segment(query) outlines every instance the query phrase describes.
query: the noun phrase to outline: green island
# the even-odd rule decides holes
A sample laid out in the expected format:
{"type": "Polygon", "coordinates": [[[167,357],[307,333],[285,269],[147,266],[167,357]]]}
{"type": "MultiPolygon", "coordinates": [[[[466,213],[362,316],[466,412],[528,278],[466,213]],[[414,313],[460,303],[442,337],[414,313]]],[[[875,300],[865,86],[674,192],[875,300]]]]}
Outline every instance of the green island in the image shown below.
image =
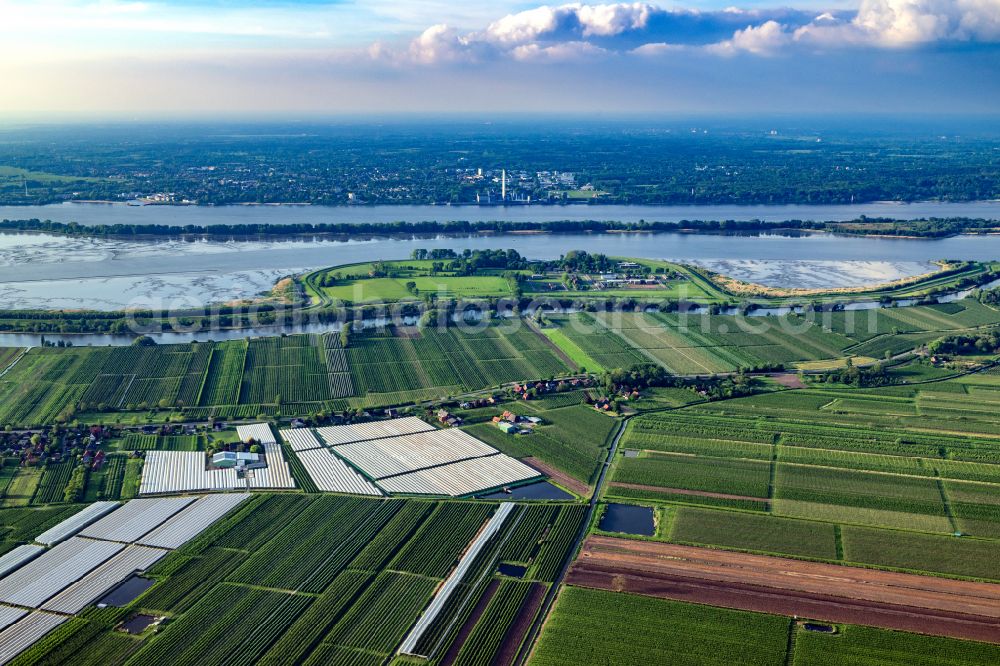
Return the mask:
{"type": "Polygon", "coordinates": [[[514,250],[488,250],[484,251],[420,250],[411,259],[368,262],[325,268],[279,280],[270,291],[256,298],[193,309],[164,311],[30,310],[0,310],[0,332],[69,334],[76,333],[105,333],[117,335],[178,331],[217,331],[293,325],[306,321],[323,325],[355,319],[370,320],[388,316],[418,317],[433,309],[441,316],[453,316],[459,308],[491,315],[518,312],[540,306],[546,309],[630,310],[655,308],[667,314],[703,305],[713,314],[781,307],[835,311],[859,303],[894,305],[897,301],[934,303],[938,297],[988,286],[1000,278],[1000,262],[936,261],[937,268],[922,275],[864,287],[831,289],[779,289],[746,283],[688,264],[570,251],[556,261],[527,260],[514,250]]]}

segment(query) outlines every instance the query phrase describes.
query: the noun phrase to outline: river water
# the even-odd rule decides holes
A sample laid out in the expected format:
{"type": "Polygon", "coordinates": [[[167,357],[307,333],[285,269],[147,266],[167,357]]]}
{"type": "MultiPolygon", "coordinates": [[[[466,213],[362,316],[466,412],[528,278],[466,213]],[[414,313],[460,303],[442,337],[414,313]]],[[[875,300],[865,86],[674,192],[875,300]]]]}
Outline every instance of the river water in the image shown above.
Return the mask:
{"type": "Polygon", "coordinates": [[[452,248],[457,249],[513,248],[529,258],[552,259],[574,249],[615,255],[691,262],[739,278],[778,287],[839,287],[872,284],[931,271],[933,260],[949,258],[984,260],[1000,258],[1000,236],[964,236],[931,240],[847,237],[828,234],[695,235],[691,233],[482,235],[332,240],[326,238],[254,241],[163,240],[146,242],[72,238],[32,233],[0,234],[0,308],[101,309],[141,308],[178,309],[251,297],[268,289],[279,278],[319,267],[382,259],[408,258],[414,249],[452,248]]]}
{"type": "Polygon", "coordinates": [[[473,206],[421,205],[344,206],[334,207],[299,205],[173,206],[134,206],[123,204],[67,203],[38,206],[0,206],[0,219],[47,219],[58,222],[88,224],[117,224],[208,225],[221,224],[363,223],[447,221],[509,221],[516,222],[574,220],[673,222],[688,220],[758,220],[776,222],[794,219],[824,221],[842,221],[855,219],[862,215],[895,219],[910,219],[928,217],[968,217],[1000,220],[1000,201],[952,202],[927,201],[910,203],[883,202],[837,205],[684,205],[662,206],[628,205],[547,205],[487,207],[473,206]]]}

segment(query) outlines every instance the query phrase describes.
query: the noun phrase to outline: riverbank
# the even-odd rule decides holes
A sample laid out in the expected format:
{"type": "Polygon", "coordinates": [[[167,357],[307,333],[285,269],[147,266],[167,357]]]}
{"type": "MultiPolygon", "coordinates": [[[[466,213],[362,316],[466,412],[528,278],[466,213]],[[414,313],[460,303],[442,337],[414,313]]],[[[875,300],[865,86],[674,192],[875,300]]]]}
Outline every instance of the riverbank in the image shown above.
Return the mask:
{"type": "Polygon", "coordinates": [[[254,238],[337,237],[346,239],[360,236],[400,238],[435,234],[454,235],[474,233],[505,233],[523,235],[589,233],[618,234],[665,233],[702,234],[791,233],[832,233],[858,237],[916,239],[946,238],[969,233],[993,234],[997,231],[996,220],[984,218],[917,218],[902,220],[883,218],[860,218],[848,221],[780,220],[688,219],[677,221],[624,221],[593,219],[566,219],[531,221],[467,220],[409,222],[405,221],[363,222],[309,222],[221,223],[206,225],[137,222],[84,224],[36,218],[5,218],[0,221],[0,232],[35,232],[76,237],[152,240],[169,238],[250,239],[254,238]]]}

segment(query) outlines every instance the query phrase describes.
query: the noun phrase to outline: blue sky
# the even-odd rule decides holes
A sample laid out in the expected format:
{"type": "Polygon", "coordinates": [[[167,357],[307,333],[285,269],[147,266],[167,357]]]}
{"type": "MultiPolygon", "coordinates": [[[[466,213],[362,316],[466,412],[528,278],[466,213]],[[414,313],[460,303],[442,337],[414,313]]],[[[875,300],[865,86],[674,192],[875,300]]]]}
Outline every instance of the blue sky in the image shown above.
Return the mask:
{"type": "Polygon", "coordinates": [[[221,0],[0,0],[0,115],[21,118],[80,116],[153,117],[232,115],[446,112],[699,113],[850,112],[995,113],[1000,104],[1000,0],[762,0],[593,3],[415,0],[265,1],[221,0]]]}

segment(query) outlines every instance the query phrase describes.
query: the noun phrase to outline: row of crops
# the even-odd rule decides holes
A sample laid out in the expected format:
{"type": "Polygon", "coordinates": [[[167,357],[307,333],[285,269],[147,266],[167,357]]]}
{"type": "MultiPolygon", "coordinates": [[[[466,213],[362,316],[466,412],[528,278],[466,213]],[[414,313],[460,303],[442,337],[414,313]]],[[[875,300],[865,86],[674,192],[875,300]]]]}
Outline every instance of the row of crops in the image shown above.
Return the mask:
{"type": "Polygon", "coordinates": [[[0,509],[0,556],[22,543],[29,542],[36,536],[79,510],[79,505],[52,505],[48,506],[7,508],[0,509]]]}
{"type": "Polygon", "coordinates": [[[443,329],[427,328],[412,336],[394,336],[388,331],[376,331],[355,335],[346,351],[354,387],[361,394],[384,394],[384,403],[401,402],[400,397],[410,392],[436,389],[437,396],[463,390],[471,391],[515,381],[544,378],[566,373],[570,370],[555,354],[547,341],[521,324],[508,330],[501,326],[469,331],[453,328],[443,329]]]}
{"type": "Polygon", "coordinates": [[[682,313],[602,312],[550,317],[551,321],[570,342],[606,368],[621,368],[640,363],[657,362],[676,374],[691,374],[725,372],[745,367],[837,358],[849,350],[851,354],[880,358],[887,352],[895,354],[914,348],[941,336],[945,331],[996,324],[1000,319],[1000,312],[974,301],[966,300],[942,305],[840,312],[823,312],[761,317],[740,317],[724,315],[699,315],[682,313]]]}
{"type": "Polygon", "coordinates": [[[782,616],[720,608],[618,592],[569,587],[562,590],[531,661],[533,666],[570,666],[581,663],[622,664],[682,663],[709,666],[770,666],[822,664],[832,666],[890,664],[947,663],[987,666],[1000,660],[1000,645],[841,624],[835,634],[812,631],[793,619],[782,616]]]}
{"type": "Polygon", "coordinates": [[[1000,535],[1000,470],[993,437],[958,434],[970,423],[996,423],[988,407],[993,397],[985,394],[981,405],[969,399],[968,388],[986,391],[988,375],[972,375],[978,383],[965,384],[966,378],[878,392],[819,389],[775,393],[638,417],[631,421],[620,446],[636,453],[616,460],[606,497],[668,505],[663,537],[680,542],[843,561],[997,580],[1000,571],[986,554],[997,548],[1000,535]],[[926,400],[934,404],[940,404],[966,416],[920,420],[908,410],[926,400]],[[954,540],[953,532],[976,538],[954,540]],[[916,419],[912,428],[903,425],[909,417],[916,419]],[[736,514],[718,509],[741,509],[736,514]]]}
{"type": "Polygon", "coordinates": [[[391,329],[355,333],[348,349],[341,348],[337,335],[306,335],[173,345],[93,348],[34,348],[21,356],[21,350],[6,350],[5,357],[17,361],[0,380],[0,423],[24,426],[39,426],[73,418],[76,412],[140,411],[159,408],[185,408],[197,416],[207,409],[230,408],[222,416],[255,416],[282,405],[292,405],[297,412],[312,411],[328,403],[358,395],[366,406],[401,402],[463,390],[474,390],[511,382],[560,375],[569,370],[544,338],[522,325],[505,329],[487,324],[479,330],[429,329],[397,338],[391,329]],[[233,412],[236,407],[246,407],[247,414],[233,412]]]}
{"type": "MultiPolygon", "coordinates": [[[[128,607],[86,611],[20,657],[26,663],[41,663],[71,654],[76,664],[262,664],[269,665],[386,663],[496,505],[491,503],[360,498],[299,494],[260,494],[148,571],[157,583],[128,607]],[[172,616],[171,622],[155,634],[129,639],[128,649],[112,650],[116,624],[138,611],[172,616]]],[[[563,562],[585,514],[583,505],[551,505],[516,506],[500,530],[479,554],[457,593],[427,633],[425,648],[431,664],[451,663],[474,664],[506,663],[519,646],[553,576],[563,562]],[[514,562],[527,567],[522,580],[497,574],[499,562],[514,562]]],[[[10,513],[10,522],[23,517],[10,513]]]]}

